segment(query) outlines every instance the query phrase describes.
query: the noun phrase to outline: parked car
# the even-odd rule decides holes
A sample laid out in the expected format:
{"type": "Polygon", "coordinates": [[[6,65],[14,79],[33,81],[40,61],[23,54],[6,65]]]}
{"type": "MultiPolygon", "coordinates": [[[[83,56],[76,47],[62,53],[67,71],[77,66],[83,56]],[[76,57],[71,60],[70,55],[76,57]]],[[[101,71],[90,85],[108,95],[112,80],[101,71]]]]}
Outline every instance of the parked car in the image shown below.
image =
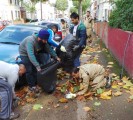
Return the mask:
{"type": "Polygon", "coordinates": [[[10,63],[16,63],[20,61],[21,60],[16,61],[17,56],[18,58],[19,52],[18,50],[20,42],[25,38],[28,36],[32,35],[34,33],[38,33],[40,29],[41,30],[42,28],[46,28],[42,26],[30,25],[18,24],[20,25],[11,25],[7,26],[3,29],[0,32],[0,60],[10,63]]]}
{"type": "Polygon", "coordinates": [[[50,29],[52,29],[53,24],[54,25],[57,25],[58,27],[58,32],[55,34],[54,39],[56,42],[60,42],[62,39],[62,33],[60,24],[58,22],[48,21],[42,21],[35,23],[37,25],[41,25],[46,27],[50,29]]]}

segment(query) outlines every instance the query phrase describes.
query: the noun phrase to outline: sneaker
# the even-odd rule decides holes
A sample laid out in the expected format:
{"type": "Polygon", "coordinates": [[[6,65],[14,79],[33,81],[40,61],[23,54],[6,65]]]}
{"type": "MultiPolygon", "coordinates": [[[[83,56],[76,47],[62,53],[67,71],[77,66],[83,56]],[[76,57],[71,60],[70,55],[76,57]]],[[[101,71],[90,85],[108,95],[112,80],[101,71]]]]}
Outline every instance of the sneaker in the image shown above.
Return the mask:
{"type": "Polygon", "coordinates": [[[105,79],[107,79],[105,88],[107,89],[111,87],[112,77],[110,76],[105,79]]]}
{"type": "Polygon", "coordinates": [[[10,120],[17,119],[20,115],[21,114],[17,113],[12,112],[10,116],[10,120]]]}

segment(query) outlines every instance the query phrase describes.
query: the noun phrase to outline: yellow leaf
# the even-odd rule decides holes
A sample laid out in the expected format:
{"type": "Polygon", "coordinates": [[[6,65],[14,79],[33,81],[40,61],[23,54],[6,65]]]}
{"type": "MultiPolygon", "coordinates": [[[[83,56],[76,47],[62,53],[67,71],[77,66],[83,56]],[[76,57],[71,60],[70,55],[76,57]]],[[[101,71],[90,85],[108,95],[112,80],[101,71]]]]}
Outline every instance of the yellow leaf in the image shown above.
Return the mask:
{"type": "Polygon", "coordinates": [[[129,86],[124,85],[123,88],[125,89],[129,89],[129,86]]]}
{"type": "Polygon", "coordinates": [[[122,95],[122,92],[118,91],[112,94],[115,96],[119,96],[122,95]]]}
{"type": "Polygon", "coordinates": [[[102,95],[100,95],[101,100],[102,99],[109,100],[112,98],[110,96],[102,95]]]}
{"type": "Polygon", "coordinates": [[[62,98],[58,101],[62,103],[67,103],[69,101],[65,98],[62,98]]]}
{"type": "Polygon", "coordinates": [[[129,78],[125,76],[121,79],[124,80],[126,80],[126,82],[129,78]]]}
{"type": "Polygon", "coordinates": [[[71,94],[72,92],[73,94],[74,89],[72,86],[70,89],[71,94]]]}
{"type": "Polygon", "coordinates": [[[83,84],[81,82],[80,85],[80,89],[78,90],[83,90],[84,88],[83,84]]]}
{"type": "Polygon", "coordinates": [[[86,99],[88,100],[93,100],[93,97],[89,97],[89,98],[86,99]]]}
{"type": "Polygon", "coordinates": [[[112,87],[113,89],[117,89],[118,87],[118,85],[113,85],[112,87]]]}
{"type": "Polygon", "coordinates": [[[123,86],[125,84],[123,82],[119,82],[118,84],[119,86],[123,86]]]}
{"type": "Polygon", "coordinates": [[[84,107],[83,110],[86,112],[90,111],[92,109],[88,107],[84,107]]]}
{"type": "Polygon", "coordinates": [[[112,94],[112,90],[108,90],[110,91],[104,92],[101,94],[100,95],[101,100],[102,99],[104,99],[108,100],[112,98],[110,97],[112,94]]]}

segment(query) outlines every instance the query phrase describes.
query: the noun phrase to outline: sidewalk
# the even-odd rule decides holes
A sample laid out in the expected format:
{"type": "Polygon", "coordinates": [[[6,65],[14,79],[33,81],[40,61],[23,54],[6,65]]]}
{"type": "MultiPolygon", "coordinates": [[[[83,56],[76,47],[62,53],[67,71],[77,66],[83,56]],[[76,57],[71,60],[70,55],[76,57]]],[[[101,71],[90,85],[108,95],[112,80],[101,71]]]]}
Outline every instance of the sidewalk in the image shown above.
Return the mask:
{"type": "MultiPolygon", "coordinates": [[[[129,102],[128,99],[130,95],[130,94],[126,92],[128,91],[124,89],[122,91],[122,95],[116,97],[112,96],[110,100],[107,100],[99,99],[96,97],[94,97],[90,100],[76,100],[78,99],[69,100],[68,103],[60,103],[59,101],[59,97],[56,97],[52,95],[48,95],[43,93],[41,95],[38,99],[34,104],[27,104],[24,106],[20,106],[16,111],[20,111],[21,115],[19,119],[16,120],[132,120],[133,118],[133,113],[132,115],[133,110],[133,106],[132,102],[129,102]],[[32,105],[37,104],[37,103],[42,105],[44,107],[43,108],[39,110],[34,110],[32,105]],[[87,113],[83,108],[88,106],[91,110],[87,113]]],[[[117,65],[116,61],[113,61],[113,58],[108,53],[107,49],[102,46],[99,45],[100,41],[96,38],[92,46],[94,47],[88,47],[89,52],[84,51],[81,58],[82,64],[87,63],[98,63],[102,65],[107,69],[111,69],[112,73],[116,74],[116,79],[118,79],[119,73],[121,68],[117,65]]]]}

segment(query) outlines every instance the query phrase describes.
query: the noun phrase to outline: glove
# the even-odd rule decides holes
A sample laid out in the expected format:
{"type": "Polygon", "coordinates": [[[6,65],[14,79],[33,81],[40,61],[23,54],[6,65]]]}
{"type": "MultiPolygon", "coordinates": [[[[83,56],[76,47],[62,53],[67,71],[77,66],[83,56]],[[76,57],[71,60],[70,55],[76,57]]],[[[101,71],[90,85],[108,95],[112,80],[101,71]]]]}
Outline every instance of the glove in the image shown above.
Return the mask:
{"type": "Polygon", "coordinates": [[[41,71],[41,67],[39,66],[36,68],[39,73],[41,71]]]}
{"type": "Polygon", "coordinates": [[[73,48],[73,51],[75,51],[79,49],[81,47],[79,45],[75,45],[73,48]]]}
{"type": "Polygon", "coordinates": [[[62,52],[67,52],[64,46],[61,46],[60,49],[62,52]]]}

